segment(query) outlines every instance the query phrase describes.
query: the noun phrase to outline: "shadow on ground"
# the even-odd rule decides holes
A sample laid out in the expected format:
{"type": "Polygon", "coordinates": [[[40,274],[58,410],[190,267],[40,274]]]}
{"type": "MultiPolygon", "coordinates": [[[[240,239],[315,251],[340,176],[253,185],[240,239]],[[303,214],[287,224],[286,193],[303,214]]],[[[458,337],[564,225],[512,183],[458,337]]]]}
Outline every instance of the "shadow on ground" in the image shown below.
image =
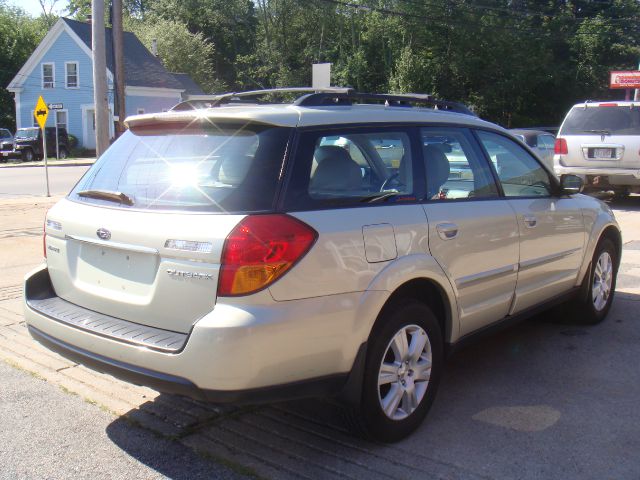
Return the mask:
{"type": "MultiPolygon", "coordinates": [[[[618,292],[608,319],[598,326],[566,325],[547,313],[512,327],[458,352],[450,359],[435,403],[424,425],[409,438],[395,445],[380,445],[361,440],[347,432],[338,406],[329,400],[310,400],[244,409],[212,406],[165,394],[126,415],[142,425],[231,466],[241,465],[267,478],[424,478],[576,478],[637,478],[640,473],[640,432],[640,409],[636,401],[640,394],[640,327],[636,319],[640,296],[618,292]]],[[[108,430],[109,438],[134,457],[170,478],[184,478],[184,465],[177,465],[154,453],[153,445],[137,445],[124,434],[123,424],[132,421],[123,417],[113,422],[108,430]]]]}

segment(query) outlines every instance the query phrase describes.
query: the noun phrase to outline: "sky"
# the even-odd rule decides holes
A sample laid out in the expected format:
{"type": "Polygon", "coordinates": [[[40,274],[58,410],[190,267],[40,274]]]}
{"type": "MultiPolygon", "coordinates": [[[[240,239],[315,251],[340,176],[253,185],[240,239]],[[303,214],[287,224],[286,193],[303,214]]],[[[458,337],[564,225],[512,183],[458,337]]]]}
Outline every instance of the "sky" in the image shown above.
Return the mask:
{"type": "MultiPolygon", "coordinates": [[[[8,0],[7,4],[19,7],[23,9],[28,13],[33,16],[39,16],[42,12],[40,4],[38,0],[8,0]]],[[[66,7],[68,3],[68,0],[58,0],[54,8],[54,13],[60,14],[66,7]]],[[[50,4],[51,0],[47,0],[46,4],[50,4]]]]}

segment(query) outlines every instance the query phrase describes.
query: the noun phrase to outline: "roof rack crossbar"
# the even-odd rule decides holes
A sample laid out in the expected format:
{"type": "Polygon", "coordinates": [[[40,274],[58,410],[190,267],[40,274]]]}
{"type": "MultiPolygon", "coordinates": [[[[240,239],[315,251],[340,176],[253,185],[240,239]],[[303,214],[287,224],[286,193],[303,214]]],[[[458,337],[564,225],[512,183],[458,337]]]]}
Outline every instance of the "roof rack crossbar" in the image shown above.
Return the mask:
{"type": "Polygon", "coordinates": [[[331,106],[375,103],[399,107],[411,107],[415,105],[425,105],[436,109],[476,116],[469,108],[460,103],[436,99],[432,95],[411,93],[407,94],[384,94],[360,93],[349,87],[332,87],[324,88],[302,87],[290,87],[227,93],[215,95],[191,95],[184,101],[173,107],[172,111],[181,111],[193,109],[218,107],[225,104],[240,102],[244,99],[276,94],[300,94],[292,105],[309,107],[314,106],[331,106]]]}
{"type": "Polygon", "coordinates": [[[451,111],[476,116],[469,108],[460,103],[436,99],[431,94],[380,94],[362,93],[351,91],[353,92],[341,93],[324,92],[306,95],[299,98],[294,104],[298,106],[318,106],[341,105],[352,105],[356,103],[369,103],[374,102],[383,103],[388,106],[401,106],[410,107],[415,104],[427,105],[436,109],[451,111]]]}

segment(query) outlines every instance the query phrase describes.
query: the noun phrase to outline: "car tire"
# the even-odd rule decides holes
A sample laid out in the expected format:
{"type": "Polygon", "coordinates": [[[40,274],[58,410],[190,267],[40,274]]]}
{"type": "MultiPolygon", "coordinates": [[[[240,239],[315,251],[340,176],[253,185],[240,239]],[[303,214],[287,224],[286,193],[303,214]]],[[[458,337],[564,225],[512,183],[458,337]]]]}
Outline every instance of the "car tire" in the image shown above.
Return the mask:
{"type": "Polygon", "coordinates": [[[594,325],[600,323],[607,315],[611,307],[615,291],[618,265],[618,252],[613,242],[607,238],[602,238],[599,242],[594,253],[589,271],[584,280],[581,291],[581,295],[567,306],[570,313],[575,323],[586,325],[594,325]]]}
{"type": "Polygon", "coordinates": [[[62,147],[60,148],[59,149],[59,159],[64,159],[68,158],[68,153],[66,148],[62,147]]]}
{"type": "Polygon", "coordinates": [[[369,339],[360,405],[349,409],[347,417],[351,427],[360,435],[376,441],[387,442],[396,442],[406,437],[419,427],[433,403],[442,373],[444,360],[442,335],[438,320],[427,305],[412,299],[406,299],[384,309],[369,339]]]}
{"type": "Polygon", "coordinates": [[[36,157],[35,156],[33,150],[29,149],[26,149],[21,152],[21,157],[23,162],[30,162],[34,161],[36,157]]]}

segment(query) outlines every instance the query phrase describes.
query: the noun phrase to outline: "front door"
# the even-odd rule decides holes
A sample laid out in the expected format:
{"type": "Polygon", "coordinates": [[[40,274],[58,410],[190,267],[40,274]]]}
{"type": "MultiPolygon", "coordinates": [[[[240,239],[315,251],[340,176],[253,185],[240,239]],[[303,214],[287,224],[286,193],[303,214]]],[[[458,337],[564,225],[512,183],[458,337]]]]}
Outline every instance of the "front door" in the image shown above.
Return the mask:
{"type": "Polygon", "coordinates": [[[458,298],[461,334],[465,334],[499,320],[508,314],[512,302],[516,284],[519,249],[518,228],[515,214],[509,202],[499,196],[498,189],[490,169],[469,131],[461,128],[434,128],[421,128],[421,139],[427,179],[427,197],[423,207],[429,223],[429,248],[432,255],[446,272],[458,298]]]}
{"type": "Polygon", "coordinates": [[[96,136],[95,113],[95,109],[86,109],[84,117],[84,129],[83,134],[84,144],[84,148],[91,149],[95,149],[96,145],[96,136]]]}
{"type": "Polygon", "coordinates": [[[558,196],[553,193],[553,183],[549,174],[533,156],[509,138],[491,132],[477,132],[482,144],[493,163],[505,195],[517,215],[520,239],[520,254],[518,278],[514,303],[510,313],[518,312],[568,291],[575,285],[584,254],[584,223],[582,213],[575,199],[568,196],[558,196]]]}

